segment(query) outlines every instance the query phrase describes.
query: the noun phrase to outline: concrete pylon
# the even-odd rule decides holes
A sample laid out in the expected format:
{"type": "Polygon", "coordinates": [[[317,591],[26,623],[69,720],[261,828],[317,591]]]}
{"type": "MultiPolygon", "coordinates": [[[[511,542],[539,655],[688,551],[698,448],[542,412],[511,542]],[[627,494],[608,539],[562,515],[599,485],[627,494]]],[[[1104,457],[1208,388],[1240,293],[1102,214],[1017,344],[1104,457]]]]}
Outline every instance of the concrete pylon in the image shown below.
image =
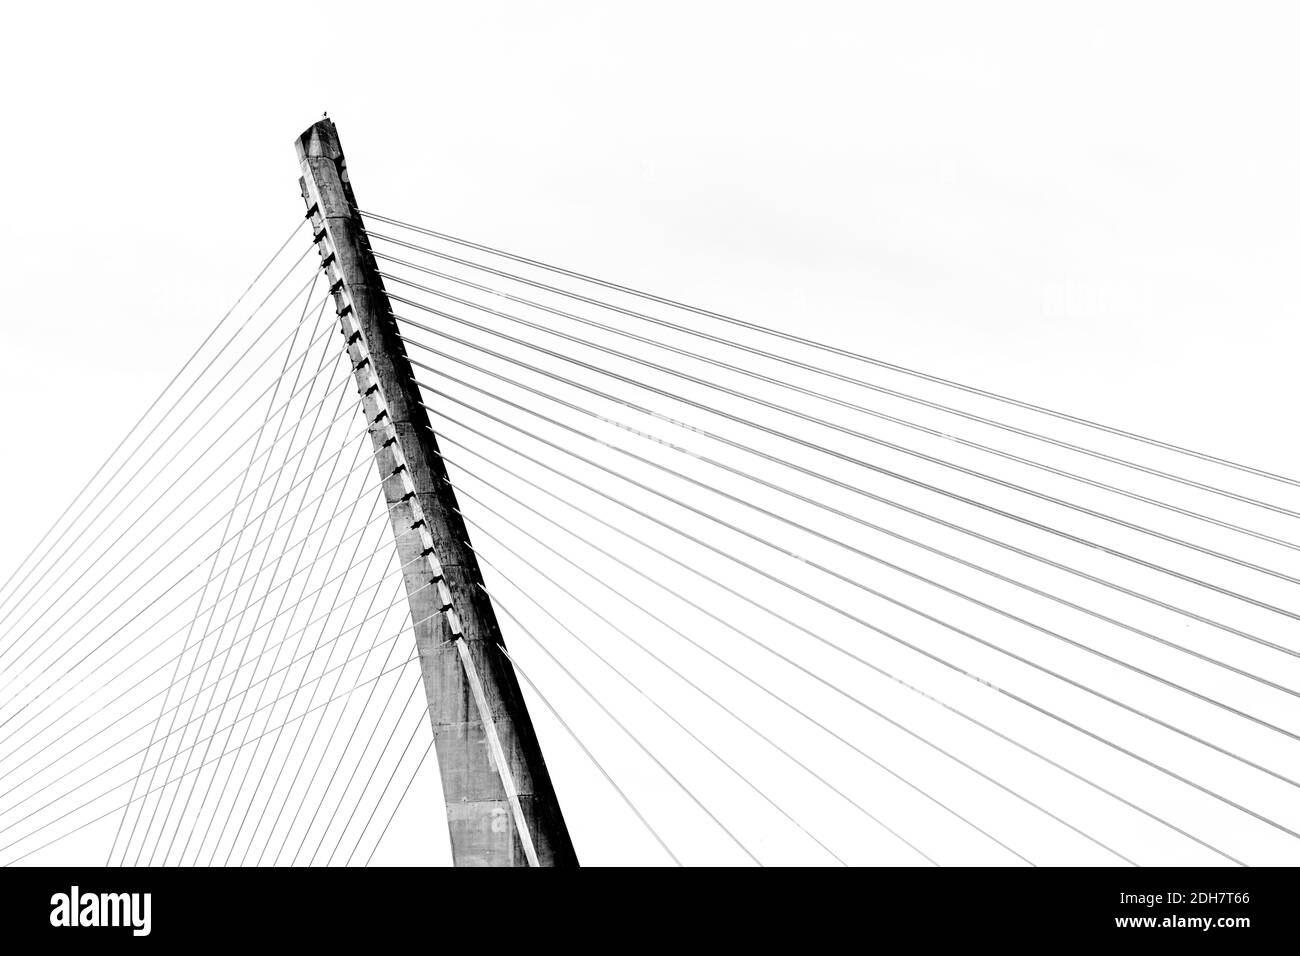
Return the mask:
{"type": "Polygon", "coordinates": [[[364,229],[335,125],[327,118],[312,125],[296,141],[302,168],[301,188],[348,349],[384,487],[410,607],[444,795],[454,861],[457,866],[577,866],[577,859],[514,670],[496,645],[504,645],[494,610],[480,586],[481,574],[407,356],[364,229]]]}

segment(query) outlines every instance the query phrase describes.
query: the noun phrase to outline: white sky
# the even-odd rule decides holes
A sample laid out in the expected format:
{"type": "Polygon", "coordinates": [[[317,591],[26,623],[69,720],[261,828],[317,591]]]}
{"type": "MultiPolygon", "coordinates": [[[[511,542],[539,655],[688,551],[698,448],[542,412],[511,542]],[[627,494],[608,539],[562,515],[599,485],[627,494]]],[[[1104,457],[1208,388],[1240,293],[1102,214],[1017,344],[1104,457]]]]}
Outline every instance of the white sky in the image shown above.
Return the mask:
{"type": "MultiPolygon", "coordinates": [[[[1300,454],[1286,436],[1294,394],[1294,265],[1300,252],[1293,19],[1285,7],[1175,4],[998,5],[369,3],[23,6],[9,13],[0,65],[9,228],[1,236],[11,310],[0,402],[11,439],[1,476],[3,575],[28,551],[303,213],[292,140],[325,110],[339,124],[356,192],[368,209],[1286,474],[1300,473],[1300,454]]],[[[735,580],[953,705],[968,706],[1060,759],[1172,813],[1255,862],[1295,863],[1300,842],[1211,806],[880,641],[870,642],[849,623],[735,580]]],[[[693,520],[688,528],[1023,693],[1052,704],[1300,829],[1295,791],[1080,699],[813,573],[693,520]]],[[[843,731],[962,805],[1039,863],[1114,861],[788,674],[620,570],[584,559],[618,589],[658,606],[843,731]]],[[[787,635],[772,635],[790,653],[1082,823],[1087,820],[1145,864],[1216,859],[1009,755],[900,688],[787,635]]],[[[951,863],[1015,861],[872,774],[865,762],[798,727],[587,581],[583,594],[649,639],[832,778],[951,863]]],[[[566,609],[577,631],[609,651],[852,863],[917,861],[728,723],[593,619],[566,609]]],[[[834,551],[787,535],[787,546],[1167,716],[1293,776],[1300,774],[1300,748],[1084,661],[834,551]]],[[[639,705],[599,664],[516,595],[505,602],[714,802],[767,862],[824,862],[826,857],[639,705]]],[[[720,485],[1008,607],[1286,724],[1286,700],[1151,651],[980,579],[729,479],[720,485]]],[[[686,862],[740,862],[744,859],[639,758],[526,639],[504,624],[519,661],[647,807],[686,862]]],[[[532,709],[584,862],[662,862],[664,857],[535,700],[532,709]]],[[[1293,608],[1297,589],[1087,523],[914,463],[909,473],[1079,531],[1293,608]]],[[[1094,589],[1076,590],[1092,606],[1297,686],[1297,663],[1094,589]]],[[[1282,643],[1295,642],[1295,623],[1063,546],[1053,554],[1282,643]]],[[[1294,572],[1294,556],[1006,466],[998,474],[1294,572]]],[[[448,855],[431,761],[407,799],[375,862],[443,862],[448,855]]],[[[763,447],[1008,538],[1016,529],[894,488],[851,468],[764,440],[763,447]]],[[[800,399],[795,406],[990,471],[989,459],[800,399]]],[[[1148,454],[1144,460],[1298,507],[1296,490],[1148,454]]],[[[1176,501],[1295,541],[1296,523],[1200,496],[1176,501]]],[[[902,469],[908,460],[777,415],[764,422],[902,469]]],[[[1069,583],[933,530],[928,540],[1063,591],[1069,583]]],[[[40,860],[102,863],[113,826],[89,828],[40,860]]],[[[762,474],[884,523],[891,512],[765,467],[762,474]]],[[[961,434],[1068,465],[1035,445],[968,428],[961,434]]],[[[718,608],[751,634],[772,633],[760,614],[719,601],[718,608]]],[[[738,507],[709,504],[718,514],[775,537],[783,532],[738,507]]],[[[799,380],[884,410],[921,416],[857,390],[799,380]]],[[[1113,469],[1087,472],[1159,496],[1173,493],[1113,469]]],[[[836,369],[919,391],[917,383],[841,362],[836,369]]],[[[680,430],[645,430],[718,455],[680,430]]],[[[509,531],[511,545],[534,561],[546,555],[509,531]]],[[[564,549],[573,545],[534,520],[526,525],[564,549]]],[[[690,411],[666,402],[662,413],[700,426],[690,411]]],[[[733,574],[721,560],[692,558],[712,573],[733,574]]],[[[672,586],[708,591],[660,567],[672,586]]],[[[664,456],[673,467],[705,476],[708,470],[664,456]]],[[[530,577],[529,592],[563,602],[530,577]]],[[[480,511],[487,533],[505,527],[480,511]]]]}

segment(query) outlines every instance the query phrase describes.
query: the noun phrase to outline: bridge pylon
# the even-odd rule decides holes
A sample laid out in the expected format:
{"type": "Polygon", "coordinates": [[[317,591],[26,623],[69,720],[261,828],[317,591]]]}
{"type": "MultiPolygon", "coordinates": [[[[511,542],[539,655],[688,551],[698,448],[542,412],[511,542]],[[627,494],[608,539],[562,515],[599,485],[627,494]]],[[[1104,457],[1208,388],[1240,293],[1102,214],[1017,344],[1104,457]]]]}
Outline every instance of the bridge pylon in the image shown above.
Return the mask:
{"type": "Polygon", "coordinates": [[[458,866],[575,866],[578,862],[520,687],[509,659],[496,648],[504,644],[491,601],[481,587],[481,573],[385,291],[354,194],[335,125],[326,117],[302,133],[296,144],[302,170],[300,185],[356,380],[386,498],[411,613],[444,795],[454,863],[458,866]]]}

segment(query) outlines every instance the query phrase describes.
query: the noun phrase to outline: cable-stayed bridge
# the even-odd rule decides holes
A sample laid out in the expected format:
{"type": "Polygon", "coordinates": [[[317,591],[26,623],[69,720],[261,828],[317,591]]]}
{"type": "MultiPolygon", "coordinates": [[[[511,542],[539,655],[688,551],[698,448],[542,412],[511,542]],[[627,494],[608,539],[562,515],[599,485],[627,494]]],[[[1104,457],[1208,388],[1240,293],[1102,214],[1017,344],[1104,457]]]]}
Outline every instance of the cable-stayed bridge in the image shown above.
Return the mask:
{"type": "Polygon", "coordinates": [[[771,328],[444,233],[360,207],[328,119],[299,138],[306,215],[0,589],[0,863],[42,863],[72,844],[113,865],[357,865],[381,859],[407,819],[436,820],[458,864],[563,865],[590,860],[677,864],[1287,864],[1300,860],[1300,565],[1300,481],[806,338],[796,323],[771,328]]]}

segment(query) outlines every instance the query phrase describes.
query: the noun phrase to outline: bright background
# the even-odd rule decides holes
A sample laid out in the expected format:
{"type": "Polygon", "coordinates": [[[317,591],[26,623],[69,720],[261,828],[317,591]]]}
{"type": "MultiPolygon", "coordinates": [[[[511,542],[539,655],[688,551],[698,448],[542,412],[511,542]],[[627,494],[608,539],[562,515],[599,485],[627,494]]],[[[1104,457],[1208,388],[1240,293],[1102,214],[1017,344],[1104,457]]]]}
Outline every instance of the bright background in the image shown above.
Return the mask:
{"type": "MultiPolygon", "coordinates": [[[[292,140],[325,110],[339,125],[360,202],[376,211],[1279,472],[1300,473],[1293,431],[1296,261],[1300,261],[1300,129],[1294,121],[1296,19],[1288,5],[1165,4],[507,3],[228,3],[204,8],[173,4],[23,4],[8,11],[0,58],[6,227],[0,237],[8,302],[0,406],[9,440],[0,473],[0,567],[8,574],[302,214],[292,140]]],[[[421,775],[375,862],[434,861],[446,854],[434,777],[421,775]]],[[[605,821],[608,794],[563,785],[565,768],[582,760],[548,737],[570,818],[605,821]]],[[[608,825],[574,825],[588,860],[618,863],[621,816],[608,825]]],[[[98,863],[108,837],[93,829],[70,843],[69,858],[98,863]]]]}

